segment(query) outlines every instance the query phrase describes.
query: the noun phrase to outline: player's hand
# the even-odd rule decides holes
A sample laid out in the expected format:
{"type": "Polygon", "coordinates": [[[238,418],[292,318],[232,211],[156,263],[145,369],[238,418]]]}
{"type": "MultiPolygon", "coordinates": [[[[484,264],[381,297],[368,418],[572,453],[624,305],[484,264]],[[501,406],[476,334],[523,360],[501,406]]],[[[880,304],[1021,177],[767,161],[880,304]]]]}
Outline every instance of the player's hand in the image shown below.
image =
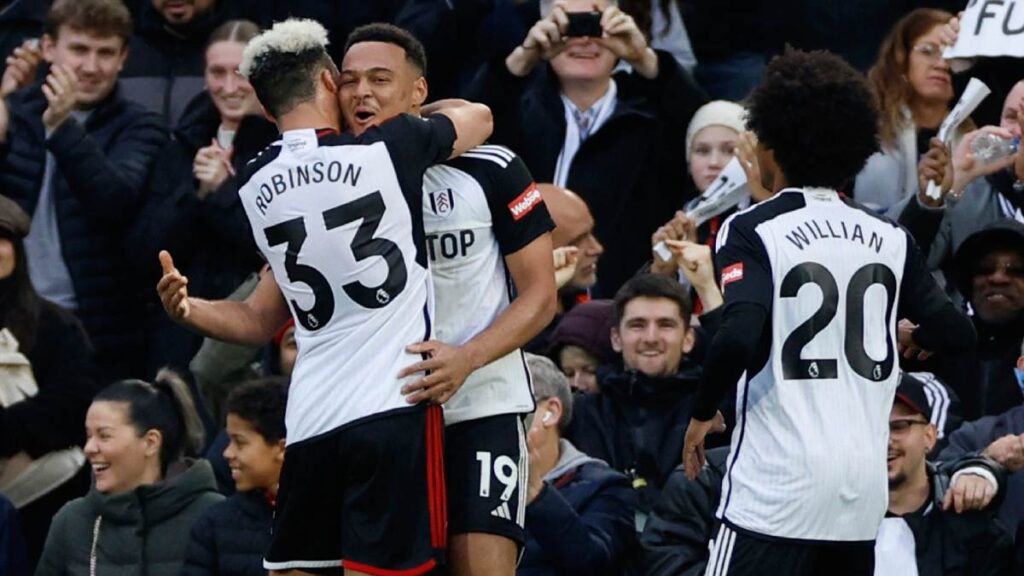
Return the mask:
{"type": "Polygon", "coordinates": [[[965,135],[956,147],[953,156],[954,179],[952,189],[954,195],[960,194],[973,180],[996,172],[1014,164],[1016,156],[1012,155],[1006,158],[985,164],[976,160],[971,150],[971,146],[975,138],[985,133],[991,133],[1007,139],[1012,138],[1012,134],[1006,129],[995,126],[985,126],[965,135]]]}
{"type": "Polygon", "coordinates": [[[703,303],[705,310],[710,311],[720,306],[724,301],[716,280],[711,248],[705,245],[687,241],[667,240],[666,245],[673,254],[677,265],[694,288],[703,303]]]}
{"type": "Polygon", "coordinates": [[[919,199],[925,205],[935,207],[941,206],[945,195],[952,189],[954,174],[948,147],[938,137],[933,137],[930,141],[930,146],[928,151],[921,159],[918,165],[919,199]],[[930,182],[935,182],[939,184],[941,192],[940,198],[934,199],[928,197],[927,190],[930,182]]]}
{"type": "MultiPolygon", "coordinates": [[[[696,241],[697,237],[697,228],[694,220],[682,211],[677,211],[672,219],[657,229],[651,239],[651,246],[655,246],[660,242],[671,240],[696,241]]],[[[662,259],[654,252],[651,268],[652,273],[671,275],[675,274],[678,266],[675,258],[666,261],[662,259]]]]}
{"type": "Polygon", "coordinates": [[[757,142],[756,137],[752,132],[746,131],[741,134],[738,140],[735,153],[745,174],[752,198],[756,201],[762,201],[773,195],[763,185],[762,177],[756,151],[757,142]]]}
{"type": "Polygon", "coordinates": [[[417,373],[426,372],[425,376],[404,386],[401,391],[408,403],[415,404],[426,401],[436,404],[443,404],[454,395],[474,368],[469,354],[462,349],[435,340],[431,340],[408,346],[405,351],[411,354],[424,354],[427,358],[406,368],[399,373],[398,378],[404,378],[417,373]]]}
{"type": "Polygon", "coordinates": [[[193,168],[193,173],[198,183],[197,193],[201,199],[218,188],[231,176],[235,173],[231,163],[232,149],[223,149],[214,138],[210,145],[198,150],[194,159],[193,168]]]}
{"type": "Polygon", "coordinates": [[[920,361],[927,360],[933,353],[919,347],[913,340],[912,335],[918,326],[907,319],[902,319],[898,322],[897,331],[897,340],[898,350],[902,357],[909,360],[916,359],[920,361]]]}
{"type": "Polygon", "coordinates": [[[602,12],[601,21],[603,36],[594,40],[609,50],[617,57],[630,64],[638,74],[649,79],[658,76],[658,62],[657,57],[649,48],[645,37],[637,25],[633,17],[614,6],[609,6],[602,12]]]}
{"type": "Polygon", "coordinates": [[[691,480],[695,479],[706,462],[705,456],[704,441],[707,434],[711,432],[724,432],[726,428],[722,412],[717,412],[711,420],[703,422],[692,418],[686,431],[682,456],[685,474],[691,480]]]}
{"type": "Polygon", "coordinates": [[[992,442],[981,454],[992,459],[1005,467],[1011,472],[1016,472],[1024,468],[1024,434],[1020,435],[1006,435],[992,442]]]}
{"type": "Polygon", "coordinates": [[[567,246],[554,249],[553,254],[556,288],[558,291],[571,281],[576,271],[578,262],[579,248],[572,246],[567,246]]]}
{"type": "Polygon", "coordinates": [[[947,510],[954,509],[957,514],[969,511],[984,509],[990,504],[996,495],[997,490],[989,480],[976,474],[965,473],[957,477],[956,481],[946,492],[943,498],[942,509],[947,510]]]}
{"type": "Polygon", "coordinates": [[[544,487],[543,480],[541,476],[539,463],[541,459],[540,454],[538,449],[528,441],[527,443],[528,451],[528,469],[527,504],[531,503],[537,498],[544,487]]]}
{"type": "Polygon", "coordinates": [[[173,319],[177,321],[183,321],[188,318],[190,311],[190,306],[187,288],[188,279],[179,272],[174,265],[172,257],[165,249],[159,252],[159,258],[163,272],[163,275],[157,285],[157,291],[166,313],[173,319]]]}
{"type": "Polygon", "coordinates": [[[26,40],[7,57],[5,62],[6,66],[0,84],[0,97],[4,97],[16,91],[31,85],[35,78],[38,67],[42,60],[42,54],[38,44],[38,40],[26,40]]]}
{"type": "Polygon", "coordinates": [[[77,87],[78,81],[77,74],[70,68],[60,65],[54,65],[41,88],[48,103],[47,108],[43,111],[42,120],[45,128],[49,131],[55,130],[69,117],[77,102],[77,87]]]}

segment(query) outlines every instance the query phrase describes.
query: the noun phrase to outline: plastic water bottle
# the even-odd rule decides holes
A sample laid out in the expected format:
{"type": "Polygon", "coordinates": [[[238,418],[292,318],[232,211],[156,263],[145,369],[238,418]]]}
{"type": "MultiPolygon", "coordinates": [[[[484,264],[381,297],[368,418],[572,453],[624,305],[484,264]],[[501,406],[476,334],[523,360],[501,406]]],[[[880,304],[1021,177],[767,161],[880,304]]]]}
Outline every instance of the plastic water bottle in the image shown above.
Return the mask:
{"type": "Polygon", "coordinates": [[[987,164],[998,161],[1015,154],[1019,148],[1020,142],[1020,138],[1007,139],[992,133],[983,133],[976,137],[971,144],[971,150],[976,160],[982,164],[987,164]]]}

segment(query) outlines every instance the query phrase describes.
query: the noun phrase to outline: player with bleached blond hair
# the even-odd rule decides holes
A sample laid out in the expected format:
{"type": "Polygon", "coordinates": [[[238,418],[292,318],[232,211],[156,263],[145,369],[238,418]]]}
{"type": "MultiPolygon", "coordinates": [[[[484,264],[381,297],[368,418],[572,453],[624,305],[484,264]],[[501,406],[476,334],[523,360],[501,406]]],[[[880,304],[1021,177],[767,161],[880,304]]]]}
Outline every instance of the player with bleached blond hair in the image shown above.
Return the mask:
{"type": "Polygon", "coordinates": [[[422,221],[422,183],[425,169],[482,143],[491,131],[491,112],[484,106],[456,100],[423,109],[423,118],[403,115],[359,134],[339,134],[338,71],[326,52],[326,30],[311,20],[287,20],[249,42],[239,71],[248,78],[265,110],[277,121],[282,137],[251,162],[239,176],[239,194],[260,249],[272,268],[246,302],[206,301],[188,297],[185,280],[166,253],[160,254],[165,273],[157,287],[168,314],[184,325],[215,338],[254,345],[265,344],[290,315],[295,319],[299,353],[292,378],[286,417],[288,442],[275,513],[273,538],[263,565],[274,574],[343,569],[345,574],[423,574],[435,568],[446,543],[446,504],[442,447],[443,422],[440,406],[408,403],[401,389],[416,377],[399,378],[399,373],[422,358],[405,350],[409,344],[432,338],[433,309],[422,221]]]}

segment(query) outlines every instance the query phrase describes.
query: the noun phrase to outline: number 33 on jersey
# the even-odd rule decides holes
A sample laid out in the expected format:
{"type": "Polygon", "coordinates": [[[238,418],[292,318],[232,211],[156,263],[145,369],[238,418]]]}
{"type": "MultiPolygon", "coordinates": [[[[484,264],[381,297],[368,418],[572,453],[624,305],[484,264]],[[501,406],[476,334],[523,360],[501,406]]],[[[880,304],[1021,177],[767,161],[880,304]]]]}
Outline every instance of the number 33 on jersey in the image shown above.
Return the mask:
{"type": "Polygon", "coordinates": [[[408,407],[400,391],[402,384],[395,375],[420,358],[404,351],[408,344],[431,338],[433,307],[423,237],[421,193],[423,174],[431,164],[444,160],[451,151],[455,133],[447,118],[426,120],[402,115],[357,137],[313,130],[290,130],[243,171],[239,193],[255,238],[296,321],[300,354],[294,371],[288,411],[289,443],[334,429],[359,418],[408,407]]]}

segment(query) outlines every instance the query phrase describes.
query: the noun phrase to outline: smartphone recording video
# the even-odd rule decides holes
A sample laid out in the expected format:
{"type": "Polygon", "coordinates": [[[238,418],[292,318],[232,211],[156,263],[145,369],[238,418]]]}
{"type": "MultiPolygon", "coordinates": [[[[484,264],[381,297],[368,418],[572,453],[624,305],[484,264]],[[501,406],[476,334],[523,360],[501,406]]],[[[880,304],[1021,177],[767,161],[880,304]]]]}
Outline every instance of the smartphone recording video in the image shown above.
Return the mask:
{"type": "Polygon", "coordinates": [[[566,36],[571,37],[601,37],[603,32],[601,25],[601,12],[595,11],[589,12],[567,12],[569,23],[566,36]]]}

